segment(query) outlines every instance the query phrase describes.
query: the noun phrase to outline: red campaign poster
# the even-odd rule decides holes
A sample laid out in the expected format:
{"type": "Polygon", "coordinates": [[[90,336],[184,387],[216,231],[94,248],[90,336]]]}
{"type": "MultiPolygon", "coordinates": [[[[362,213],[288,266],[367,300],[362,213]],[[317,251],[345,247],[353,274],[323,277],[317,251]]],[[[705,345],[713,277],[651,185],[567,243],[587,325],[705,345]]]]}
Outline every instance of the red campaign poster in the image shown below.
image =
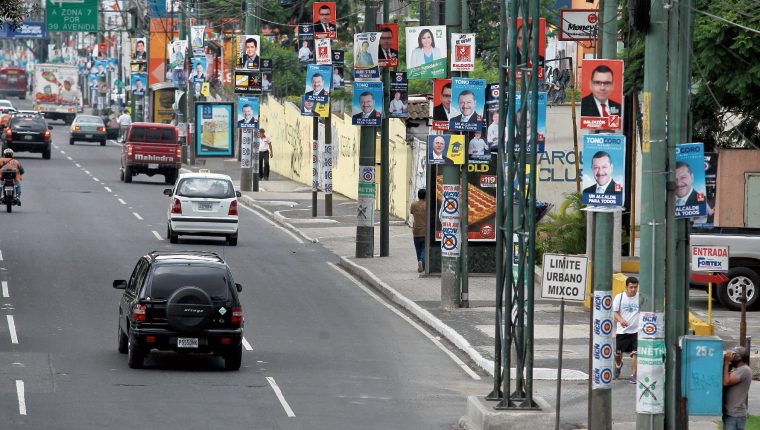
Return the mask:
{"type": "Polygon", "coordinates": [[[601,130],[620,130],[622,126],[623,109],[622,105],[623,97],[623,78],[624,64],[623,60],[601,59],[584,59],[582,63],[581,84],[581,112],[580,125],[582,129],[601,130]]]}
{"type": "Polygon", "coordinates": [[[377,24],[376,31],[381,33],[378,51],[378,62],[381,67],[398,67],[398,24],[377,24]]]}
{"type": "Polygon", "coordinates": [[[433,117],[432,130],[442,130],[447,131],[449,128],[449,122],[451,103],[452,88],[451,85],[451,79],[435,79],[434,84],[433,117]]]}
{"type": "Polygon", "coordinates": [[[313,2],[314,32],[314,37],[318,39],[323,38],[333,39],[337,37],[336,24],[336,7],[335,2],[313,2]]]}
{"type": "MultiPolygon", "coordinates": [[[[532,67],[530,59],[530,43],[532,43],[532,25],[528,26],[529,49],[525,56],[522,52],[523,46],[522,18],[517,18],[516,26],[517,30],[516,36],[517,40],[516,46],[517,48],[517,66],[524,64],[524,67],[532,67]]],[[[546,46],[546,18],[539,18],[539,25],[538,50],[538,58],[539,62],[538,67],[538,80],[544,80],[544,65],[546,46]]],[[[517,74],[518,80],[521,76],[521,70],[518,69],[517,74]]],[[[529,24],[532,24],[532,20],[529,20],[529,24]]]]}

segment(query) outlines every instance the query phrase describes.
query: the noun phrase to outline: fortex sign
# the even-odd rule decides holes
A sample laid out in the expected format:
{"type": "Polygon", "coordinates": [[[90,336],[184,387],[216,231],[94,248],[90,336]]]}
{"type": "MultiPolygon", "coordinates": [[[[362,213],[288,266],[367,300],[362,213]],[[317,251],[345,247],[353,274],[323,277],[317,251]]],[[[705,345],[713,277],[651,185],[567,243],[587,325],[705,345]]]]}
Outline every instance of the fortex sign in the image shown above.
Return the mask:
{"type": "Polygon", "coordinates": [[[54,31],[61,32],[98,32],[98,0],[46,0],[46,28],[48,32],[54,31]]]}

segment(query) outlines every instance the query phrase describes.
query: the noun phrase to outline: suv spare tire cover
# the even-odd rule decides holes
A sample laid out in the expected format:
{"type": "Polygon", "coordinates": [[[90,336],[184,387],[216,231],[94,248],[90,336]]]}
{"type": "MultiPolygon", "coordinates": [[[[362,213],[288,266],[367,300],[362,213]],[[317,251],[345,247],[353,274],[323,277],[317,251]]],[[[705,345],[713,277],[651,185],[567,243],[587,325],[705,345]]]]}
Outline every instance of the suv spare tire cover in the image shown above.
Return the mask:
{"type": "Polygon", "coordinates": [[[178,331],[185,332],[192,332],[201,330],[207,327],[209,323],[213,305],[212,301],[206,292],[199,288],[194,286],[185,286],[177,290],[169,297],[166,310],[166,315],[169,326],[178,331]]]}

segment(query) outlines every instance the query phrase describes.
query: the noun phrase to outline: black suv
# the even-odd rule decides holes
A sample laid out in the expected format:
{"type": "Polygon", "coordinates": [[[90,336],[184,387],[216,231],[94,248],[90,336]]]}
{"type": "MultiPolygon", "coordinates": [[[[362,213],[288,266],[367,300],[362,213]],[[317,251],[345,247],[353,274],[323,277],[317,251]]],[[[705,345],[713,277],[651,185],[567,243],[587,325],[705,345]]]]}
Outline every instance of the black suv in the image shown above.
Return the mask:
{"type": "Polygon", "coordinates": [[[128,363],[131,368],[142,368],[146,355],[153,349],[168,351],[203,353],[223,356],[226,370],[238,370],[241,366],[244,317],[237,293],[242,290],[242,286],[234,282],[230,269],[222,258],[215,253],[190,251],[154,251],[139,259],[128,281],[115,279],[112,287],[125,290],[120,302],[118,328],[118,352],[128,353],[128,363]]]}

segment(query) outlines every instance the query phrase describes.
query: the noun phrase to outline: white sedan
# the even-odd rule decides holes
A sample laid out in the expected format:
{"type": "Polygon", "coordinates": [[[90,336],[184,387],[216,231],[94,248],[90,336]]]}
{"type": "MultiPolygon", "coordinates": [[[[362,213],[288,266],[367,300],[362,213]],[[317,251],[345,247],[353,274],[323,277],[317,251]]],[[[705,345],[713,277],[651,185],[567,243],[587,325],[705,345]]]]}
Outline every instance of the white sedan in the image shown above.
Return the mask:
{"type": "Polygon", "coordinates": [[[173,189],[165,189],[164,194],[172,198],[167,213],[168,222],[167,229],[167,237],[171,243],[178,243],[178,235],[207,236],[224,236],[228,244],[232,246],[237,245],[238,233],[238,205],[237,198],[241,196],[240,192],[235,190],[232,180],[228,175],[210,173],[206,171],[201,171],[197,173],[188,173],[180,175],[173,189]]]}

